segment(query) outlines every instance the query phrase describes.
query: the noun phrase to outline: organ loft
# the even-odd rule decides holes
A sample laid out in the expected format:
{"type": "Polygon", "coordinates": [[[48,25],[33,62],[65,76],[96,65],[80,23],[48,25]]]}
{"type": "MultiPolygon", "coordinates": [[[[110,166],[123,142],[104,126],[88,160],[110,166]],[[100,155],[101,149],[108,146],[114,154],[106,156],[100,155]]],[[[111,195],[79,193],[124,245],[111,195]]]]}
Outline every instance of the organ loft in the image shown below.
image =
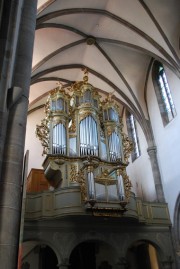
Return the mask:
{"type": "Polygon", "coordinates": [[[81,199],[87,209],[91,208],[94,214],[107,215],[113,213],[120,214],[125,211],[130,195],[131,183],[127,175],[126,170],[128,163],[128,158],[132,149],[132,144],[122,129],[123,125],[119,113],[119,108],[110,93],[103,101],[96,88],[88,82],[88,73],[85,69],[83,80],[76,82],[70,87],[65,88],[60,85],[51,91],[45,106],[46,117],[42,120],[40,125],[37,125],[36,133],[41,141],[43,148],[43,154],[46,155],[43,165],[45,175],[50,185],[55,189],[66,187],[74,185],[80,186],[81,194],[81,199]]]}

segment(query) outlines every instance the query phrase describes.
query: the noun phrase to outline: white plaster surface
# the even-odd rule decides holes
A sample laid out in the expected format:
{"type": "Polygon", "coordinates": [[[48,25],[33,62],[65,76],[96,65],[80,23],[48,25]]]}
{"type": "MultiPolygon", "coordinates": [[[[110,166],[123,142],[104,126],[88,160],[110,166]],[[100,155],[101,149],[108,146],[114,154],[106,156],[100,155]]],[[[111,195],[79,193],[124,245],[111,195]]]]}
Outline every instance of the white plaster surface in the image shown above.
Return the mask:
{"type": "Polygon", "coordinates": [[[45,117],[44,109],[42,108],[35,111],[28,115],[27,122],[26,132],[25,151],[28,150],[29,150],[29,156],[28,171],[28,175],[32,168],[35,168],[42,169],[42,164],[45,157],[46,156],[42,156],[42,152],[43,148],[42,147],[39,139],[37,138],[35,132],[37,123],[38,124],[40,124],[41,120],[45,117]]]}
{"type": "Polygon", "coordinates": [[[173,222],[174,208],[176,201],[178,195],[180,191],[180,143],[179,139],[180,139],[179,133],[180,129],[180,83],[179,79],[170,70],[166,68],[166,74],[173,98],[175,104],[177,115],[169,124],[164,127],[161,117],[157,101],[151,77],[149,78],[147,96],[149,112],[151,120],[156,143],[157,147],[157,154],[161,173],[162,177],[162,181],[165,194],[165,198],[168,203],[170,212],[171,221],[173,222]]]}
{"type": "Polygon", "coordinates": [[[156,194],[153,176],[151,166],[149,155],[148,156],[147,150],[148,146],[143,132],[139,124],[136,122],[137,127],[137,131],[139,139],[141,154],[141,156],[135,160],[136,161],[131,162],[131,156],[129,159],[130,164],[129,165],[127,169],[127,172],[130,179],[133,185],[132,190],[136,195],[136,196],[140,197],[144,200],[149,201],[155,201],[156,199],[156,194]]]}

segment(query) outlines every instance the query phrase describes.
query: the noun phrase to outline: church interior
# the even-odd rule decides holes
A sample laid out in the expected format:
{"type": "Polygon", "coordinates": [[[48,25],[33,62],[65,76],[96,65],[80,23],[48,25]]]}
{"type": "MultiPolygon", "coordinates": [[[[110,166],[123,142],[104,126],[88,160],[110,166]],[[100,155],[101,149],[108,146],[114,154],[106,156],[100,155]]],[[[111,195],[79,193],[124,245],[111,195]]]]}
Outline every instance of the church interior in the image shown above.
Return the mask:
{"type": "Polygon", "coordinates": [[[0,261],[0,269],[180,269],[180,172],[179,157],[180,147],[178,131],[180,127],[180,4],[178,0],[55,0],[22,0],[16,1],[2,0],[0,4],[0,261]]]}

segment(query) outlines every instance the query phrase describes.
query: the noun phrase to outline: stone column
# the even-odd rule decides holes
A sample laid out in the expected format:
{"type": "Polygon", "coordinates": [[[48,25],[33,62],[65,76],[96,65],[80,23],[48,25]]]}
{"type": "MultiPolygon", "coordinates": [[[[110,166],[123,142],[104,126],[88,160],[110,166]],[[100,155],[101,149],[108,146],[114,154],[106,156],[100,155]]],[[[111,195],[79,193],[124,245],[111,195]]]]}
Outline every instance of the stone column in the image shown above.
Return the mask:
{"type": "Polygon", "coordinates": [[[22,90],[22,95],[12,107],[9,112],[8,123],[7,127],[6,140],[4,147],[4,152],[2,168],[2,172],[0,180],[0,198],[1,196],[0,205],[0,265],[1,269],[17,269],[17,258],[19,243],[20,216],[21,208],[21,196],[22,170],[23,164],[24,146],[26,123],[28,104],[29,86],[30,82],[32,59],[33,46],[34,38],[37,7],[37,0],[32,0],[30,1],[24,0],[22,12],[18,43],[13,81],[13,86],[20,87],[22,90]]]}
{"type": "Polygon", "coordinates": [[[157,156],[157,151],[156,146],[152,146],[154,147],[149,147],[147,150],[148,153],[150,158],[152,170],[154,178],[156,192],[158,201],[161,202],[165,202],[164,194],[163,189],[161,178],[161,176],[158,163],[157,156]]]}
{"type": "Polygon", "coordinates": [[[14,55],[16,50],[17,42],[17,37],[18,33],[17,28],[19,27],[18,10],[21,10],[22,3],[21,2],[22,0],[18,1],[6,0],[1,0],[0,6],[2,14],[1,13],[0,24],[0,173],[1,175],[1,170],[3,158],[4,147],[4,143],[6,135],[6,131],[8,118],[8,108],[7,101],[8,89],[12,84],[12,71],[14,67],[14,55]]]}

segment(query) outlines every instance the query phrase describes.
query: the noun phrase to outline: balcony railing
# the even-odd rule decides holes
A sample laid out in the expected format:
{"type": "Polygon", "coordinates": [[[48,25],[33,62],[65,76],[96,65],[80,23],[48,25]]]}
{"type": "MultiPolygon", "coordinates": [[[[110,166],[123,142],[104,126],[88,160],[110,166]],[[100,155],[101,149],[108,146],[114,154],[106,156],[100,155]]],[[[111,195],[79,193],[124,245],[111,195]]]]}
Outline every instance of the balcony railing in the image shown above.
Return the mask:
{"type": "Polygon", "coordinates": [[[171,225],[167,204],[165,203],[145,202],[138,198],[132,193],[131,194],[129,202],[127,206],[127,211],[123,211],[120,203],[116,202],[107,203],[107,202],[99,202],[93,204],[85,203],[81,201],[81,194],[79,186],[73,186],[64,188],[54,191],[45,191],[38,193],[28,193],[26,198],[26,202],[25,221],[32,220],[50,219],[59,218],[66,216],[94,215],[97,216],[122,217],[120,218],[136,221],[142,223],[148,224],[165,225],[171,225]]]}

